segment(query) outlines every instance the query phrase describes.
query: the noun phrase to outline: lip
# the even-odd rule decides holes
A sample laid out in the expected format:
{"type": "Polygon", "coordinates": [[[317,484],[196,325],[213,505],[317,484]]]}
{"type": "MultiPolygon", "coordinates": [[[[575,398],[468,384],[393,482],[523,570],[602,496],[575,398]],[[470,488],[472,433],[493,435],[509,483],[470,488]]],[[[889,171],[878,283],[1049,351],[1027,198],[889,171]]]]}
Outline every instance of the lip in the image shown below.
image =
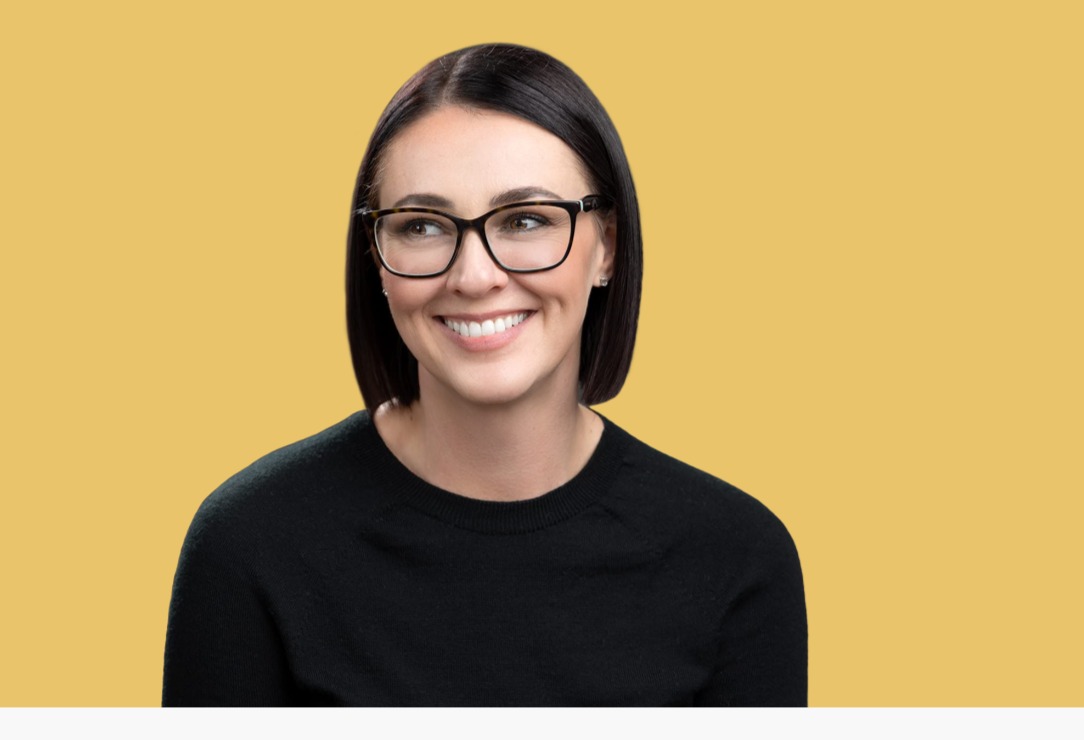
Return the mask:
{"type": "Polygon", "coordinates": [[[516,339],[535,314],[536,310],[516,310],[506,311],[501,310],[493,312],[461,314],[441,314],[433,318],[447,337],[460,348],[473,352],[484,352],[496,350],[508,345],[516,339]],[[461,322],[482,322],[523,312],[527,316],[516,325],[501,332],[477,337],[465,337],[453,330],[445,324],[445,318],[461,322]]]}

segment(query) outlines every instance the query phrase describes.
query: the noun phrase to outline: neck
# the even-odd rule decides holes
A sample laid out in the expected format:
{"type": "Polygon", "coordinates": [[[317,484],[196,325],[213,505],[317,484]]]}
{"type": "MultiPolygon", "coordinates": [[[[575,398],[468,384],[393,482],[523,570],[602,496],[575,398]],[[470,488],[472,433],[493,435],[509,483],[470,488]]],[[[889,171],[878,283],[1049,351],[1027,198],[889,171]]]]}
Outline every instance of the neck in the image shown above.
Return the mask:
{"type": "Polygon", "coordinates": [[[558,399],[542,395],[531,395],[506,404],[474,404],[423,380],[419,400],[408,408],[382,406],[374,416],[378,429],[389,448],[409,470],[430,483],[448,491],[478,499],[509,501],[535,498],[566,483],[582,469],[596,447],[602,431],[602,419],[578,403],[574,394],[558,399]]]}

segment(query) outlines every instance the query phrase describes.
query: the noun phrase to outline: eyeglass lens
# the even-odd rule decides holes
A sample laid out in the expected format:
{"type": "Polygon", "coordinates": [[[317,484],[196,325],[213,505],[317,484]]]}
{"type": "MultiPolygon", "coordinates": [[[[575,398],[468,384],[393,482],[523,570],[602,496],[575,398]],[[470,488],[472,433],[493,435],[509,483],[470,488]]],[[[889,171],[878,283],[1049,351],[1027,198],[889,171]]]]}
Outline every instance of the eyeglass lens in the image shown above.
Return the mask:
{"type": "MultiPolygon", "coordinates": [[[[561,262],[569,246],[572,230],[570,213],[563,207],[548,205],[526,205],[499,211],[489,216],[484,226],[486,240],[495,258],[502,267],[515,270],[533,270],[550,268],[561,262]]],[[[433,213],[401,212],[382,216],[375,221],[374,230],[377,246],[386,264],[394,271],[410,275],[422,275],[441,272],[447,267],[454,256],[458,233],[456,224],[445,217],[433,213]]]]}

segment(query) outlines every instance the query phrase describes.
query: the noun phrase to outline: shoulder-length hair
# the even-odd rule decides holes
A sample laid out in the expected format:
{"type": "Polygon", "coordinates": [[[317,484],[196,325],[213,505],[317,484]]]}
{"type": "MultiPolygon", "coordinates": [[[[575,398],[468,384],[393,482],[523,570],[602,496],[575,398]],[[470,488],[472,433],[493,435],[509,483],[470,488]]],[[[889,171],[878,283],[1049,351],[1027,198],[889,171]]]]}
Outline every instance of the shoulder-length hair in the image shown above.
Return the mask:
{"type": "MultiPolygon", "coordinates": [[[[591,292],[582,331],[579,377],[581,402],[597,404],[617,396],[628,374],[635,341],[642,283],[642,241],[638,204],[632,176],[620,138],[605,109],[584,82],[567,66],[543,52],[517,45],[485,44],[458,50],[430,62],[402,86],[384,110],[372,134],[357,177],[352,209],[378,208],[376,187],[384,151],[399,132],[430,111],[448,104],[511,114],[533,123],[557,136],[579,156],[593,192],[605,196],[616,218],[617,236],[613,276],[608,286],[591,292]]],[[[349,227],[346,282],[348,335],[355,374],[366,405],[371,411],[390,399],[409,406],[419,395],[417,362],[397,333],[383,291],[367,231],[358,217],[353,216],[349,227]]]]}

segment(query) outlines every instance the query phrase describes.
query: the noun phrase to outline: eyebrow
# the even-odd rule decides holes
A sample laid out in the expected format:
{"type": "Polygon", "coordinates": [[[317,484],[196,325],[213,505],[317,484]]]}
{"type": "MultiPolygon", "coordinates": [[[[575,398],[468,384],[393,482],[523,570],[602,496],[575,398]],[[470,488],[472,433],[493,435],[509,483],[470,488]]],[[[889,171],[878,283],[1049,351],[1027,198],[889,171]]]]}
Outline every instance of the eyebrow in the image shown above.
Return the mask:
{"type": "Polygon", "coordinates": [[[539,186],[526,186],[528,187],[515,188],[504,191],[491,199],[491,206],[496,207],[520,201],[542,198],[559,200],[563,199],[558,195],[549,190],[539,186]]]}
{"type": "MultiPolygon", "coordinates": [[[[561,196],[541,186],[527,186],[506,190],[493,197],[490,202],[491,207],[496,207],[521,201],[543,198],[548,199],[563,200],[561,196]]],[[[446,197],[431,193],[413,193],[405,196],[396,201],[391,207],[398,208],[409,205],[413,206],[449,209],[453,209],[453,203],[446,197]]]]}
{"type": "Polygon", "coordinates": [[[394,208],[398,208],[409,205],[416,206],[448,209],[452,208],[452,202],[445,197],[429,193],[415,193],[409,194],[398,200],[389,207],[394,208]]]}

